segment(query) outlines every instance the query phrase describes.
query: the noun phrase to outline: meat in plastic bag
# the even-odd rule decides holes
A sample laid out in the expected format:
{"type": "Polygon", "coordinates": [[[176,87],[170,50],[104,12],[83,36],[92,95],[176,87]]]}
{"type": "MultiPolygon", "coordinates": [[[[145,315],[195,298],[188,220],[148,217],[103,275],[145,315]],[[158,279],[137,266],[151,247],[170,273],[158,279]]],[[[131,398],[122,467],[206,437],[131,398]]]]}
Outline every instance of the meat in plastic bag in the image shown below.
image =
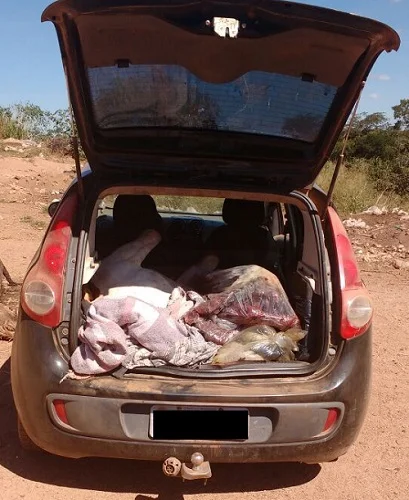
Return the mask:
{"type": "Polygon", "coordinates": [[[295,359],[295,352],[300,351],[297,342],[305,337],[306,332],[298,328],[292,328],[284,332],[277,332],[273,327],[262,325],[256,325],[245,329],[241,332],[231,341],[221,347],[213,359],[212,364],[217,365],[225,365],[242,361],[264,361],[289,362],[295,359]]]}
{"type": "Polygon", "coordinates": [[[279,280],[274,274],[263,268],[255,265],[239,266],[224,270],[216,271],[207,275],[204,279],[203,289],[201,292],[207,294],[206,301],[199,304],[190,310],[183,318],[186,323],[197,327],[208,341],[223,345],[234,337],[244,327],[255,325],[268,325],[280,331],[284,331],[294,327],[300,327],[299,319],[293,309],[279,280]],[[221,320],[226,320],[228,324],[224,324],[221,320]]]}

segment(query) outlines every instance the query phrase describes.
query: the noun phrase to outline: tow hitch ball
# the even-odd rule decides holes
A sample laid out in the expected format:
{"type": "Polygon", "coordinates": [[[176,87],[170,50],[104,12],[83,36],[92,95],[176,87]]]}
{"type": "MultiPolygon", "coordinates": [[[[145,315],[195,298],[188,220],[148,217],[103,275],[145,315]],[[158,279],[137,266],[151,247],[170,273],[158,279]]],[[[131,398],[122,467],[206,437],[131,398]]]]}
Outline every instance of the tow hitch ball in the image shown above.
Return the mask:
{"type": "Polygon", "coordinates": [[[181,463],[180,460],[174,457],[170,457],[164,461],[162,468],[165,475],[169,477],[181,477],[183,481],[190,480],[203,479],[205,485],[212,474],[209,462],[205,461],[203,456],[200,452],[196,452],[191,455],[191,464],[181,463]]]}

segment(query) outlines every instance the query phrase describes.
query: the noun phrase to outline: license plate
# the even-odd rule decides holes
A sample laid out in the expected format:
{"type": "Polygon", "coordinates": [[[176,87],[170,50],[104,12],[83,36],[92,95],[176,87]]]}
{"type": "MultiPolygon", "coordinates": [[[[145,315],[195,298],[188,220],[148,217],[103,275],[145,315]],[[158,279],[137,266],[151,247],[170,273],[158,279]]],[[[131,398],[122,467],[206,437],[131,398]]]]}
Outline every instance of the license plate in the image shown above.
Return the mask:
{"type": "Polygon", "coordinates": [[[149,434],[152,439],[159,440],[185,440],[218,441],[247,440],[249,436],[249,413],[247,409],[235,408],[195,407],[196,406],[184,407],[170,407],[156,406],[151,408],[149,434]]]}

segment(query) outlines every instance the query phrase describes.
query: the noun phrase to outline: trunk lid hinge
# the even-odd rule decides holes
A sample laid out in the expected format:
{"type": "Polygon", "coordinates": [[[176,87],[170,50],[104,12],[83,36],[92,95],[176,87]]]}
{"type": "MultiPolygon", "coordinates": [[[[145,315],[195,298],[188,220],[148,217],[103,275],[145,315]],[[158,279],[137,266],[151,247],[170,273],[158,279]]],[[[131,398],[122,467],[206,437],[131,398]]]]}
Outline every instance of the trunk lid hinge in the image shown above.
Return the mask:
{"type": "Polygon", "coordinates": [[[343,164],[345,152],[347,144],[350,134],[354,120],[356,116],[359,104],[366,81],[363,81],[356,102],[352,111],[351,117],[344,137],[341,151],[338,157],[332,178],[328,190],[324,208],[322,218],[323,221],[325,221],[329,206],[332,204],[332,199],[335,186],[340,171],[343,164]]]}

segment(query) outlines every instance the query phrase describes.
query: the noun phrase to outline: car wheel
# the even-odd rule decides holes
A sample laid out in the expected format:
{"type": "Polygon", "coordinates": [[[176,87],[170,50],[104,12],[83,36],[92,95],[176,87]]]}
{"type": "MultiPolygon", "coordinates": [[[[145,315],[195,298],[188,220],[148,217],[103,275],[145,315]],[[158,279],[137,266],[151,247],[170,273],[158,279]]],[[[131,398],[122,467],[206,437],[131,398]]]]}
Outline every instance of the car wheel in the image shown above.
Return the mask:
{"type": "Polygon", "coordinates": [[[17,420],[17,425],[18,435],[21,447],[25,450],[34,452],[32,451],[40,452],[42,451],[31,439],[27,434],[19,418],[17,420]]]}

